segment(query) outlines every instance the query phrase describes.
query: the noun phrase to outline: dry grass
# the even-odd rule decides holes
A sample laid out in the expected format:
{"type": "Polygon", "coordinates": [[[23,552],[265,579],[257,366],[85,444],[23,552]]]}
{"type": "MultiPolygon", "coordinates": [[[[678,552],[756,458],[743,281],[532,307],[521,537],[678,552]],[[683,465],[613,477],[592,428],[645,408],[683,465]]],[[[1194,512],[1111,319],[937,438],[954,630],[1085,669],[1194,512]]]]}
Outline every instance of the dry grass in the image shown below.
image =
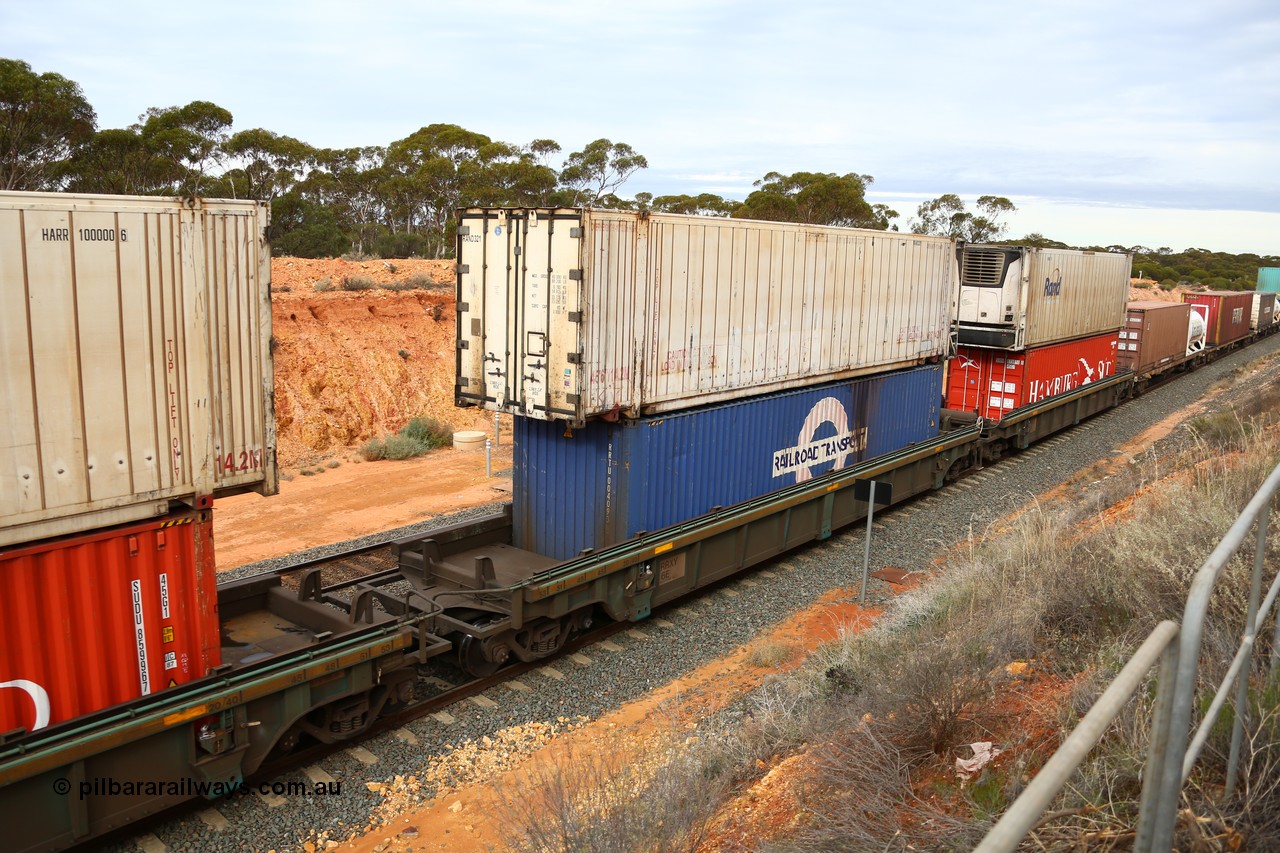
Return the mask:
{"type": "Polygon", "coordinates": [[[621,743],[566,754],[557,764],[539,763],[523,783],[503,792],[502,805],[496,818],[508,829],[507,849],[543,853],[650,851],[695,851],[703,841],[716,806],[728,792],[732,774],[722,747],[691,738],[683,740],[674,728],[637,758],[635,749],[621,743]]]}

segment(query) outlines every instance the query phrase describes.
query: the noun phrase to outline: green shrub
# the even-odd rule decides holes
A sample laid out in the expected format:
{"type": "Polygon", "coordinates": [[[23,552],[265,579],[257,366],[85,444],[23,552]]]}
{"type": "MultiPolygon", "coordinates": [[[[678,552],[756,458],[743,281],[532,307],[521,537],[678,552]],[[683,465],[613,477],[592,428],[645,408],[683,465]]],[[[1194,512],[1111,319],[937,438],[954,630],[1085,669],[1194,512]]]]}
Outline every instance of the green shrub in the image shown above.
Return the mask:
{"type": "Polygon", "coordinates": [[[385,441],[380,438],[373,438],[363,444],[358,451],[361,457],[367,461],[378,461],[386,458],[385,451],[385,441]]]}
{"type": "Polygon", "coordinates": [[[313,286],[314,290],[317,292],[323,292],[332,291],[334,288],[333,282],[331,277],[326,277],[316,281],[313,286]]]}
{"type": "Polygon", "coordinates": [[[421,456],[433,449],[450,445],[452,441],[452,427],[434,418],[416,417],[411,420],[394,435],[381,438],[374,438],[362,445],[359,451],[360,456],[367,461],[376,461],[384,459],[399,460],[421,456]]]}
{"type": "Polygon", "coordinates": [[[402,460],[423,455],[431,449],[429,445],[427,445],[415,438],[401,434],[387,437],[384,443],[385,458],[393,460],[402,460]]]}
{"type": "Polygon", "coordinates": [[[436,282],[429,276],[421,273],[417,273],[405,279],[382,284],[380,288],[395,291],[401,291],[427,289],[435,286],[436,282]]]}
{"type": "Polygon", "coordinates": [[[414,417],[399,431],[399,435],[414,439],[431,449],[449,446],[452,442],[452,427],[434,418],[422,417],[414,417]]]}
{"type": "Polygon", "coordinates": [[[421,256],[426,250],[426,238],[419,234],[404,232],[396,232],[379,235],[373,244],[373,251],[378,255],[384,258],[408,258],[421,256]]]}
{"type": "Polygon", "coordinates": [[[364,276],[345,276],[341,286],[343,290],[350,291],[361,291],[373,289],[377,287],[377,283],[372,279],[364,276]]]}

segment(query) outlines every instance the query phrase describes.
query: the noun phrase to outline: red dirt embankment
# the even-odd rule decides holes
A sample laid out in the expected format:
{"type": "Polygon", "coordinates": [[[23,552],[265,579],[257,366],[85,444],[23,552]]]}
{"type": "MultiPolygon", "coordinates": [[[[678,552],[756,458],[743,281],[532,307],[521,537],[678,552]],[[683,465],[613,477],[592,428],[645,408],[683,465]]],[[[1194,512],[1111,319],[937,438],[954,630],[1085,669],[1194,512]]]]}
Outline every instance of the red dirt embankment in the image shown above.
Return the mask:
{"type": "Polygon", "coordinates": [[[332,456],[349,457],[351,449],[374,437],[394,432],[412,417],[424,415],[446,421],[458,429],[482,429],[486,419],[477,410],[460,410],[453,407],[455,324],[452,261],[428,260],[363,261],[278,258],[272,260],[272,295],[278,461],[282,470],[311,464],[332,456]],[[363,290],[343,290],[343,282],[350,278],[366,279],[376,286],[363,290]],[[407,286],[414,278],[433,282],[427,289],[388,290],[382,285],[407,286]],[[334,289],[316,291],[317,282],[334,289]]]}

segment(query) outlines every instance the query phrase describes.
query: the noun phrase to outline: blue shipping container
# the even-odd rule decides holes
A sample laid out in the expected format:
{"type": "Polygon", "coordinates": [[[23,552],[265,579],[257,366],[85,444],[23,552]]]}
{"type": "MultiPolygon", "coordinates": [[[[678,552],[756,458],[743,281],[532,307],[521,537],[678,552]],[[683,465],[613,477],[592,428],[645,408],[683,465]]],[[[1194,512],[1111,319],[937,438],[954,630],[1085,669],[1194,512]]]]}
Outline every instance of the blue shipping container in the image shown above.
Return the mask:
{"type": "Polygon", "coordinates": [[[1280,293],[1280,267],[1264,267],[1259,269],[1256,290],[1259,292],[1280,293]]]}
{"type": "Polygon", "coordinates": [[[903,371],[860,378],[618,424],[596,421],[567,435],[563,424],[520,417],[514,418],[514,546],[550,557],[567,560],[587,548],[599,549],[627,540],[642,531],[655,531],[702,515],[716,506],[727,507],[936,436],[942,388],[942,366],[928,365],[903,371]]]}

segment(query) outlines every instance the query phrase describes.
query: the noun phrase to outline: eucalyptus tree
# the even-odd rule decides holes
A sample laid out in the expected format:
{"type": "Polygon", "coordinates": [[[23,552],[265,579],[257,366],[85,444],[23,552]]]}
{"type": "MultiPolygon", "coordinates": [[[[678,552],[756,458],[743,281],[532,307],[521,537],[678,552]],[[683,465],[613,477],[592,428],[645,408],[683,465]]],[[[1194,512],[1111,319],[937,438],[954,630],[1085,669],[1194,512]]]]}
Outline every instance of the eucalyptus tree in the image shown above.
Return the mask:
{"type": "MultiPolygon", "coordinates": [[[[729,217],[740,204],[711,193],[702,193],[695,196],[684,194],[656,196],[649,200],[648,208],[654,211],[685,214],[729,217]]],[[[637,199],[643,194],[637,193],[637,199]]]]}
{"type": "Polygon", "coordinates": [[[998,240],[1006,233],[1007,227],[1000,218],[1018,209],[1008,198],[990,195],[979,196],[976,203],[977,212],[970,212],[961,198],[955,194],[945,194],[939,197],[923,203],[917,209],[917,219],[911,219],[910,228],[913,233],[949,236],[968,242],[990,242],[998,240]]]}
{"type": "Polygon", "coordinates": [[[316,152],[316,166],[299,185],[298,190],[308,202],[328,208],[339,226],[350,236],[350,249],[362,254],[377,236],[379,225],[386,219],[387,203],[382,189],[386,174],[385,166],[386,148],[370,146],[341,149],[325,149],[316,152]]]}
{"type": "Polygon", "coordinates": [[[173,165],[148,145],[141,135],[139,125],[128,128],[114,128],[99,130],[77,152],[70,162],[67,189],[74,192],[140,195],[173,192],[173,165]]]}
{"type": "Polygon", "coordinates": [[[55,73],[36,74],[28,63],[19,60],[0,58],[0,190],[55,190],[63,188],[68,178],[68,166],[74,154],[91,139],[96,128],[96,113],[85,98],[79,84],[55,73]]]}
{"type": "Polygon", "coordinates": [[[826,225],[886,229],[898,214],[885,206],[869,204],[865,196],[866,190],[873,180],[871,175],[799,172],[787,175],[771,171],[753,185],[757,188],[732,212],[734,217],[826,225]]]}
{"type": "Polygon", "coordinates": [[[615,193],[635,172],[648,167],[647,159],[624,142],[614,143],[604,137],[590,143],[581,151],[571,153],[565,162],[559,176],[560,192],[556,201],[567,206],[600,206],[610,196],[616,197],[615,193]]]}
{"type": "Polygon", "coordinates": [[[231,162],[238,164],[223,174],[223,180],[229,188],[232,197],[270,201],[293,190],[296,186],[317,163],[318,151],[313,147],[292,137],[280,135],[264,129],[256,128],[235,133],[221,147],[231,162]]]}
{"type": "Polygon", "coordinates": [[[228,140],[233,118],[229,111],[209,101],[193,101],[182,107],[150,108],[139,118],[141,136],[148,148],[170,164],[175,192],[200,195],[225,158],[224,145],[228,140]]]}

